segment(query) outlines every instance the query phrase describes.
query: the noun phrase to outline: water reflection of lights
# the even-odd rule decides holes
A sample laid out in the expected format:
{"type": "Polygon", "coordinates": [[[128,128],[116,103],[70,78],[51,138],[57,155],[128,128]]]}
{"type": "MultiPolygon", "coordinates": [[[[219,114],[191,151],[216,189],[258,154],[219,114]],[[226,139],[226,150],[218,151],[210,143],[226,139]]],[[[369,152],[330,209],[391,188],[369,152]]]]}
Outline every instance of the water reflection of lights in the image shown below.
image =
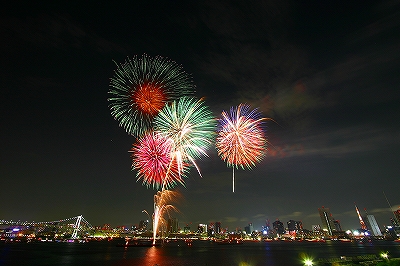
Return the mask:
{"type": "Polygon", "coordinates": [[[162,248],[158,248],[154,246],[149,248],[148,249],[144,257],[143,258],[143,263],[140,264],[143,265],[162,265],[160,264],[164,261],[162,260],[163,254],[163,250],[162,248]]]}

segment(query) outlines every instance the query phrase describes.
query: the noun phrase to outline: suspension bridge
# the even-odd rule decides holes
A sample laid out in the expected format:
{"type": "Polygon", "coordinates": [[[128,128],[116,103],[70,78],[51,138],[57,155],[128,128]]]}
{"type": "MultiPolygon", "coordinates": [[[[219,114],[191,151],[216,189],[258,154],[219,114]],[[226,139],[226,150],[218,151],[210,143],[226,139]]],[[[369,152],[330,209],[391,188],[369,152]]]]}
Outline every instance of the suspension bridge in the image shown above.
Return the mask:
{"type": "Polygon", "coordinates": [[[79,215],[74,217],[58,220],[51,221],[35,222],[30,222],[12,221],[0,220],[0,225],[4,225],[9,226],[14,228],[10,232],[10,233],[22,231],[28,231],[32,232],[37,235],[49,236],[56,235],[62,235],[72,239],[76,239],[88,236],[93,232],[94,228],[82,215],[79,215]]]}

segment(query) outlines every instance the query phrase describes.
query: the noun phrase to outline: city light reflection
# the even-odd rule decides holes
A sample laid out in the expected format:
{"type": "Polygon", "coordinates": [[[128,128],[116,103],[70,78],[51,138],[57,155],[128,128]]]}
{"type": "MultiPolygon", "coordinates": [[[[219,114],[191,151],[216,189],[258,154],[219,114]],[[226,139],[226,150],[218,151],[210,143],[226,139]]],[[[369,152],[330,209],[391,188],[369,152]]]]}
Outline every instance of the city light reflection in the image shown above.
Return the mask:
{"type": "Polygon", "coordinates": [[[161,265],[161,264],[163,261],[163,249],[154,246],[149,248],[148,249],[146,252],[141,264],[139,265],[161,265]]]}

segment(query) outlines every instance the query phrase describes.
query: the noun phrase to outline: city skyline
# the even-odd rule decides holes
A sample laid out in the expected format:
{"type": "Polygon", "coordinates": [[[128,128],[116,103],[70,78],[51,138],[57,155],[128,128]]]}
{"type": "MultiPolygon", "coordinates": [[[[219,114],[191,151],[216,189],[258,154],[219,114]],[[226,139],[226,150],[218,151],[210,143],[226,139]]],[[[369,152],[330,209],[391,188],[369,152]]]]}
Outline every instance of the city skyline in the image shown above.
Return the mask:
{"type": "MultiPolygon", "coordinates": [[[[188,227],[193,230],[192,226],[196,226],[202,224],[210,225],[218,222],[220,227],[229,229],[229,231],[240,229],[244,230],[250,223],[255,230],[260,231],[267,225],[279,221],[285,225],[291,221],[301,222],[303,229],[314,230],[314,226],[318,226],[322,229],[326,229],[330,235],[333,231],[362,230],[368,230],[372,232],[376,235],[376,226],[383,232],[387,226],[392,226],[391,218],[398,219],[398,213],[400,213],[400,205],[397,210],[390,212],[388,207],[388,212],[392,214],[388,216],[387,223],[381,223],[377,222],[374,215],[370,213],[369,214],[365,208],[363,213],[355,211],[358,224],[357,226],[349,227],[344,226],[343,230],[340,220],[334,218],[333,214],[330,212],[330,208],[323,206],[318,209],[318,219],[304,226],[302,218],[297,216],[295,220],[289,217],[286,221],[281,219],[278,217],[273,220],[269,219],[265,219],[264,224],[257,225],[259,224],[254,225],[252,221],[248,222],[247,224],[243,224],[231,227],[224,226],[220,221],[215,221],[209,220],[205,223],[202,221],[193,222],[181,221],[174,215],[163,217],[169,222],[170,219],[175,220],[178,225],[174,225],[182,229],[188,227]],[[326,212],[331,219],[331,223],[327,220],[323,219],[322,214],[326,212]],[[358,215],[362,215],[363,219],[368,219],[365,224],[360,222],[358,215]],[[336,221],[338,225],[334,225],[336,221]],[[339,230],[337,226],[339,226],[339,230]]],[[[146,221],[150,221],[150,214],[146,218],[124,224],[111,224],[106,222],[99,224],[92,224],[96,227],[106,225],[111,226],[114,228],[123,226],[127,228],[134,226],[140,228],[142,223],[146,221]]],[[[19,222],[22,224],[26,223],[55,222],[59,221],[59,218],[52,221],[25,221],[9,219],[0,219],[1,222],[19,222]]],[[[152,228],[151,221],[146,227],[152,228]]],[[[147,214],[147,210],[143,210],[143,212],[147,214]]],[[[77,217],[73,217],[67,219],[72,219],[77,217]]]]}
{"type": "Polygon", "coordinates": [[[177,62],[191,76],[196,87],[195,98],[202,98],[216,119],[222,112],[243,103],[259,110],[268,120],[265,127],[268,144],[266,156],[250,170],[235,169],[235,192],[232,194],[232,170],[220,158],[214,146],[195,162],[201,171],[201,178],[195,168],[190,169],[183,184],[173,188],[183,196],[174,204],[179,209],[178,220],[190,223],[217,221],[230,227],[251,223],[260,227],[266,219],[301,220],[307,229],[318,220],[318,208],[326,205],[345,228],[355,228],[360,224],[353,204],[373,215],[381,226],[390,223],[390,211],[383,192],[395,210],[400,204],[398,189],[400,185],[400,96],[399,37],[400,17],[393,1],[365,1],[362,5],[345,1],[300,3],[296,1],[178,1],[171,3],[155,1],[132,2],[123,6],[117,3],[35,3],[28,1],[10,3],[0,21],[4,40],[0,45],[1,56],[0,139],[0,170],[1,186],[0,201],[4,203],[0,211],[1,219],[30,220],[51,220],[83,214],[94,224],[105,222],[115,225],[123,225],[146,217],[145,209],[152,215],[155,189],[144,186],[131,169],[132,161],[130,150],[136,139],[125,132],[111,114],[109,98],[110,81],[117,65],[134,56],[161,56],[177,62]]]}

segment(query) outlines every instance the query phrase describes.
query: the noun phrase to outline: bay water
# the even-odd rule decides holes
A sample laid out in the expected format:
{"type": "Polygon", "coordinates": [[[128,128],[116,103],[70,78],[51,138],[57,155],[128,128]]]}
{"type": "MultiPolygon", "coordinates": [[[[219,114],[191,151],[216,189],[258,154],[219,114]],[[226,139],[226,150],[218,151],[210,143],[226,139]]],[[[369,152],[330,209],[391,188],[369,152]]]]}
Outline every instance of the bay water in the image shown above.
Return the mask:
{"type": "Polygon", "coordinates": [[[0,266],[11,266],[62,265],[78,266],[76,265],[124,266],[147,265],[151,266],[216,265],[226,265],[251,266],[258,265],[279,266],[304,265],[304,258],[312,258],[315,265],[332,265],[333,262],[342,260],[365,259],[379,258],[382,252],[388,252],[389,258],[400,257],[400,243],[391,241],[361,242],[339,242],[335,241],[319,242],[286,242],[282,241],[264,242],[245,242],[240,245],[220,245],[213,242],[196,240],[188,244],[183,241],[173,241],[160,246],[146,247],[124,247],[118,246],[124,240],[115,240],[111,241],[94,241],[83,243],[49,242],[15,243],[0,243],[0,266]]]}

